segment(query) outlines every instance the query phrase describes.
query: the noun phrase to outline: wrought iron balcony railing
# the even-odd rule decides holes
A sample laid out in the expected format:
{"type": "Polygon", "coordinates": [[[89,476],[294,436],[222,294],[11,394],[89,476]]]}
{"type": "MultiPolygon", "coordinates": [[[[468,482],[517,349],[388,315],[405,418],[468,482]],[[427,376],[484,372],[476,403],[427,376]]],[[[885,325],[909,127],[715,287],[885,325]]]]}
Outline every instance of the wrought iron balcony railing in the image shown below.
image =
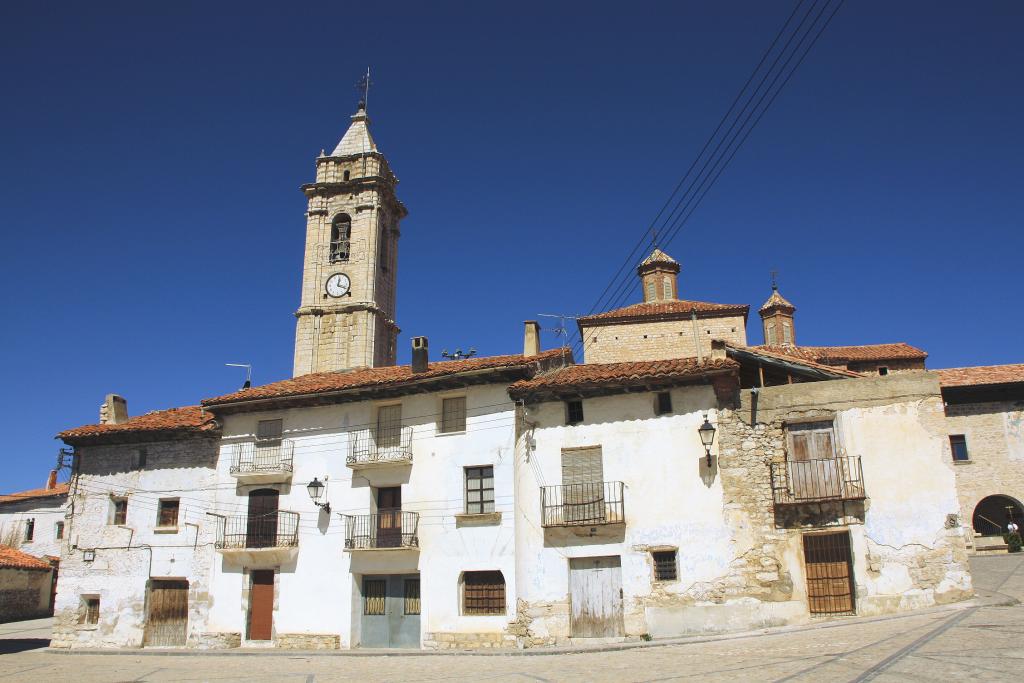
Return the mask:
{"type": "Polygon", "coordinates": [[[412,459],[411,443],[412,439],[412,426],[397,426],[393,428],[381,428],[357,430],[349,433],[350,450],[346,458],[346,464],[350,467],[356,467],[390,463],[401,464],[410,463],[412,459]]]}
{"type": "Polygon", "coordinates": [[[581,526],[589,526],[609,524],[621,524],[625,522],[624,509],[624,484],[620,482],[594,482],[541,487],[542,527],[581,526]]]}
{"type": "Polygon", "coordinates": [[[346,516],[346,533],[344,546],[346,550],[358,550],[400,548],[418,548],[418,513],[399,510],[381,510],[375,514],[346,516]]]}
{"type": "Polygon", "coordinates": [[[237,550],[291,548],[298,546],[298,532],[299,514],[291,511],[279,511],[259,514],[220,517],[215,547],[220,550],[237,550]]]}
{"type": "Polygon", "coordinates": [[[860,455],[827,459],[807,460],[792,460],[782,463],[772,463],[771,468],[771,480],[774,504],[781,505],[826,501],[859,500],[866,498],[860,455]]]}
{"type": "Polygon", "coordinates": [[[256,442],[246,442],[234,444],[230,469],[231,475],[258,474],[292,471],[294,444],[289,440],[282,440],[278,445],[260,445],[256,442]]]}

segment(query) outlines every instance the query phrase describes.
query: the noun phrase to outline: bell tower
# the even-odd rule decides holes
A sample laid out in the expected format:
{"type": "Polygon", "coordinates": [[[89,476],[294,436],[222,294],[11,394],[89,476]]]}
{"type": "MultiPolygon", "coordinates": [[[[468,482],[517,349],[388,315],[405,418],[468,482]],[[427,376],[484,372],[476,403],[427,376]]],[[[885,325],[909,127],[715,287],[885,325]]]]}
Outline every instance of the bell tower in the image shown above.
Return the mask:
{"type": "Polygon", "coordinates": [[[293,376],[357,368],[395,365],[398,328],[395,319],[397,252],[400,222],[408,212],[394,192],[398,181],[371,136],[365,103],[361,101],[347,131],[330,156],[322,152],[316,160],[316,180],[301,187],[308,199],[306,240],[300,308],[295,313],[297,319],[293,376]]]}
{"type": "Polygon", "coordinates": [[[759,314],[762,320],[765,344],[771,346],[795,346],[795,334],[794,319],[795,307],[779,293],[777,284],[773,276],[772,287],[772,293],[759,310],[759,314]]]}

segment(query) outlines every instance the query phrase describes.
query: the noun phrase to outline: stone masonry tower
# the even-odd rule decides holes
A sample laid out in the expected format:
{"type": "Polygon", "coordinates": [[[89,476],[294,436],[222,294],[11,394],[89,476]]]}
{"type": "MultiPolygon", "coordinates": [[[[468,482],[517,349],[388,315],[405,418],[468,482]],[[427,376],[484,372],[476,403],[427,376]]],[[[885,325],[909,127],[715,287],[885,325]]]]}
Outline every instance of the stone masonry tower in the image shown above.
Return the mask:
{"type": "Polygon", "coordinates": [[[759,313],[763,323],[764,343],[770,346],[790,346],[795,345],[795,336],[794,319],[795,307],[779,293],[777,285],[773,282],[771,295],[759,309],[759,313]]]}
{"type": "Polygon", "coordinates": [[[394,365],[398,331],[395,319],[397,252],[400,222],[408,213],[395,194],[397,179],[371,137],[365,106],[361,102],[346,133],[329,157],[322,152],[316,161],[316,181],[301,187],[308,199],[306,243],[300,308],[295,313],[297,319],[293,375],[394,365]]]}
{"type": "Polygon", "coordinates": [[[638,266],[638,273],[642,282],[644,302],[665,301],[671,301],[678,298],[677,277],[680,270],[679,263],[656,247],[649,256],[638,266]]]}

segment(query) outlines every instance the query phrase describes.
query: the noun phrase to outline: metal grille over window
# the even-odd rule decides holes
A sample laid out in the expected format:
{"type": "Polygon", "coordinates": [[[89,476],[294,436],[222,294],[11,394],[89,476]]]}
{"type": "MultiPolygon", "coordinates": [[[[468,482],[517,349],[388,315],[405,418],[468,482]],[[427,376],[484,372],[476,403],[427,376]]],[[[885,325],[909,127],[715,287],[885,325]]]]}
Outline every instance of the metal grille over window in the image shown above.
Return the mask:
{"type": "Polygon", "coordinates": [[[178,523],[179,507],[180,503],[178,499],[163,499],[159,501],[158,522],[158,527],[177,527],[178,523]]]}
{"type": "Polygon", "coordinates": [[[386,591],[386,587],[387,583],[386,579],[364,579],[363,585],[364,611],[364,615],[385,615],[386,591]]]}
{"type": "Polygon", "coordinates": [[[446,433],[466,431],[466,401],[465,397],[447,398],[442,400],[442,419],[441,432],[446,433]]]}
{"type": "Polygon", "coordinates": [[[853,614],[854,608],[852,560],[849,532],[805,535],[803,540],[808,589],[809,611],[813,614],[853,614]]]}
{"type": "Polygon", "coordinates": [[[406,615],[419,615],[421,612],[420,589],[420,579],[405,579],[404,584],[404,608],[403,613],[406,615]]]}
{"type": "Polygon", "coordinates": [[[678,576],[677,567],[677,550],[668,550],[666,551],[656,551],[652,552],[654,562],[655,576],[655,580],[660,581],[676,581],[678,576]]]}
{"type": "Polygon", "coordinates": [[[568,401],[566,404],[566,423],[571,425],[581,423],[584,418],[582,401],[577,400],[575,401],[568,401]]]}
{"type": "Polygon", "coordinates": [[[470,467],[465,469],[466,485],[466,513],[471,514],[480,514],[494,512],[494,489],[493,466],[486,466],[482,467],[470,467]]]}
{"type": "Polygon", "coordinates": [[[501,615],[505,613],[505,581],[500,571],[474,571],[464,573],[463,581],[464,595],[464,615],[501,615]]]}

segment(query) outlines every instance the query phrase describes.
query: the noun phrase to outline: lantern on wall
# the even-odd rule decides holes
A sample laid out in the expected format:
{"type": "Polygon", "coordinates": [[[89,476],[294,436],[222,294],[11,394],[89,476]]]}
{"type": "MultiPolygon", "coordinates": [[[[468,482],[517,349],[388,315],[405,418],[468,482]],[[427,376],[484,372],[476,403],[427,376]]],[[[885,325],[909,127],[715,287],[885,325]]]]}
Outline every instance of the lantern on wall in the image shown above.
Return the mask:
{"type": "Polygon", "coordinates": [[[716,431],[715,427],[709,422],[707,413],[704,413],[704,423],[697,429],[703,446],[705,450],[707,464],[710,469],[711,466],[711,447],[713,444],[716,431]]]}
{"type": "Polygon", "coordinates": [[[325,489],[325,484],[319,481],[315,476],[314,479],[307,486],[307,490],[311,499],[315,505],[321,508],[330,515],[331,510],[329,502],[319,502],[319,500],[322,496],[325,489]]]}

